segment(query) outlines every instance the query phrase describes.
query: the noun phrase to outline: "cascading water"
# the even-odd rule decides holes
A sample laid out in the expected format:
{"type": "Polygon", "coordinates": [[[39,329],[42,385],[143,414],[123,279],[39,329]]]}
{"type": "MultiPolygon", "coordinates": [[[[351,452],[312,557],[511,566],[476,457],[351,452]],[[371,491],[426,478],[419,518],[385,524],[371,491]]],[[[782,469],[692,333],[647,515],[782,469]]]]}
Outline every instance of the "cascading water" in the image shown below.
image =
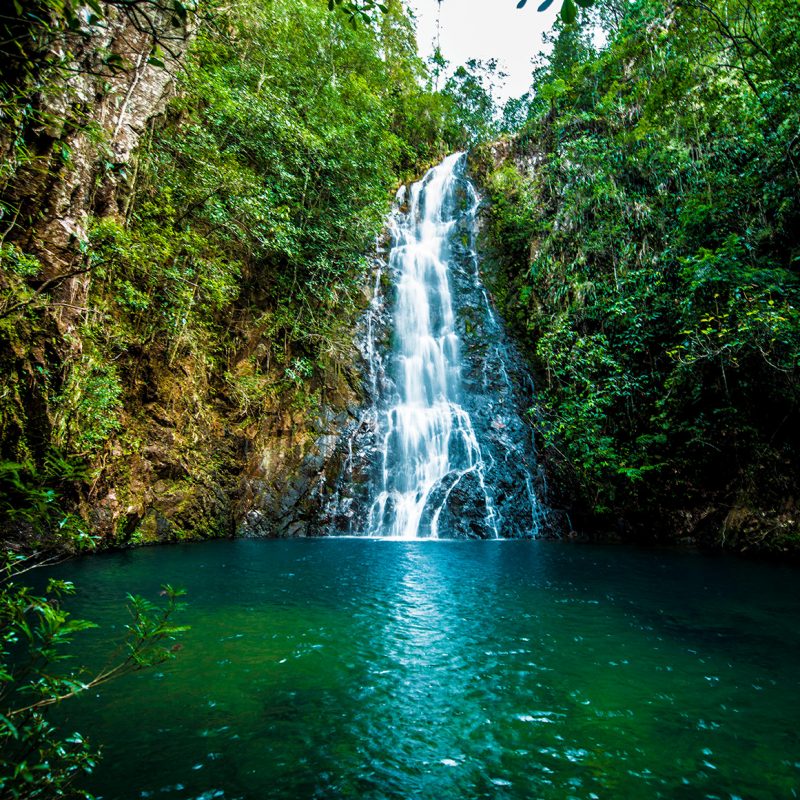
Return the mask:
{"type": "MultiPolygon", "coordinates": [[[[397,299],[394,317],[396,392],[390,405],[380,417],[383,433],[380,490],[370,511],[368,529],[371,534],[411,538],[438,536],[438,521],[447,496],[467,474],[474,474],[483,494],[485,528],[498,535],[493,504],[484,484],[485,465],[469,413],[462,406],[460,352],[448,272],[450,238],[457,221],[455,167],[463,157],[458,154],[450,156],[410,188],[407,211],[394,215],[393,243],[389,258],[389,271],[397,274],[397,299]],[[445,487],[444,497],[435,498],[435,492],[445,487]]],[[[404,202],[405,188],[398,197],[398,206],[404,202]]]]}
{"type": "Polygon", "coordinates": [[[427,173],[421,181],[399,191],[390,221],[391,244],[385,262],[378,266],[372,303],[366,316],[361,349],[370,371],[365,386],[370,399],[340,449],[341,472],[329,485],[325,519],[334,532],[397,538],[494,538],[538,535],[543,514],[534,488],[542,485],[533,447],[531,426],[522,420],[521,412],[530,405],[530,380],[491,305],[480,278],[474,241],[479,198],[465,174],[466,156],[455,153],[427,173]]]}

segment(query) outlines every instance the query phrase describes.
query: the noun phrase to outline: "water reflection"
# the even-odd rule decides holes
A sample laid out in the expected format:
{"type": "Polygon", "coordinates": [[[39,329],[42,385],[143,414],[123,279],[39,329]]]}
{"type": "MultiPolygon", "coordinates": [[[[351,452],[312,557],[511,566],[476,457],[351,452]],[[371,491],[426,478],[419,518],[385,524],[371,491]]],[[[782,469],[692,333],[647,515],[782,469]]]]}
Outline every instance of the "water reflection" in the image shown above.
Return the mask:
{"type": "Polygon", "coordinates": [[[458,548],[459,544],[401,546],[392,570],[394,581],[385,588],[385,625],[377,629],[369,647],[375,658],[372,679],[359,698],[363,727],[361,739],[365,763],[370,765],[375,790],[424,793],[435,790],[447,796],[468,796],[480,786],[505,786],[496,757],[498,745],[494,735],[493,710],[484,690],[489,674],[498,668],[496,651],[487,648],[494,639],[491,614],[486,612],[494,606],[499,548],[485,551],[480,575],[463,570],[457,548],[442,559],[442,546],[458,548]]]}

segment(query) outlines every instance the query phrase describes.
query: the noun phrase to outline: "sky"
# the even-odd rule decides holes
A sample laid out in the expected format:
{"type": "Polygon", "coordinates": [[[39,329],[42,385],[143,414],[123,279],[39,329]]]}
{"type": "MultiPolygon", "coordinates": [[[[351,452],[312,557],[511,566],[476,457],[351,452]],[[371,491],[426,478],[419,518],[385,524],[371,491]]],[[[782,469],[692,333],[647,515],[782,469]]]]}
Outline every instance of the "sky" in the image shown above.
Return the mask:
{"type": "MultiPolygon", "coordinates": [[[[454,69],[471,58],[484,59],[497,58],[503,70],[508,73],[505,84],[494,97],[501,104],[510,97],[517,97],[528,91],[531,75],[531,60],[543,49],[542,32],[551,30],[560,4],[555,2],[546,12],[537,12],[538,0],[530,0],[524,9],[516,9],[516,0],[441,0],[441,51],[454,69]]],[[[437,0],[405,0],[417,18],[417,35],[420,53],[424,59],[432,54],[436,34],[437,0]]]]}

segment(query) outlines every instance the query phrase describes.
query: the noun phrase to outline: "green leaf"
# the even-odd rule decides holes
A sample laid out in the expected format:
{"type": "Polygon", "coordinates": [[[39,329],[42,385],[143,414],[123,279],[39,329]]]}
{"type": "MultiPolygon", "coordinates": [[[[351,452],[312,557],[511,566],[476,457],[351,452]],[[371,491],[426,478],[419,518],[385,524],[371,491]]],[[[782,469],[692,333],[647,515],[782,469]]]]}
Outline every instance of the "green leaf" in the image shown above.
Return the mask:
{"type": "Polygon", "coordinates": [[[573,0],[564,0],[560,13],[561,17],[565,24],[573,24],[577,18],[577,8],[573,0]]]}
{"type": "Polygon", "coordinates": [[[10,719],[2,714],[0,714],[0,729],[4,729],[15,739],[19,739],[19,732],[16,726],[12,723],[10,719]]]}

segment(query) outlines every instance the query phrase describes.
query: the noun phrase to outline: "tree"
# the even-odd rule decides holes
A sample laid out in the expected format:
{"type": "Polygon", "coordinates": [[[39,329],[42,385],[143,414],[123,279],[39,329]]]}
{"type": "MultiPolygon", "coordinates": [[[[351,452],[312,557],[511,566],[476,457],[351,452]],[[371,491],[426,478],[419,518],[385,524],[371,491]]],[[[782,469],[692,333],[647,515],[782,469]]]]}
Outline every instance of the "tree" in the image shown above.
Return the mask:
{"type": "Polygon", "coordinates": [[[447,81],[442,92],[453,104],[452,123],[457,125],[459,146],[467,147],[478,142],[487,140],[497,133],[496,110],[493,93],[497,80],[505,77],[499,69],[497,59],[486,60],[470,59],[465,65],[459,66],[447,81]]]}

